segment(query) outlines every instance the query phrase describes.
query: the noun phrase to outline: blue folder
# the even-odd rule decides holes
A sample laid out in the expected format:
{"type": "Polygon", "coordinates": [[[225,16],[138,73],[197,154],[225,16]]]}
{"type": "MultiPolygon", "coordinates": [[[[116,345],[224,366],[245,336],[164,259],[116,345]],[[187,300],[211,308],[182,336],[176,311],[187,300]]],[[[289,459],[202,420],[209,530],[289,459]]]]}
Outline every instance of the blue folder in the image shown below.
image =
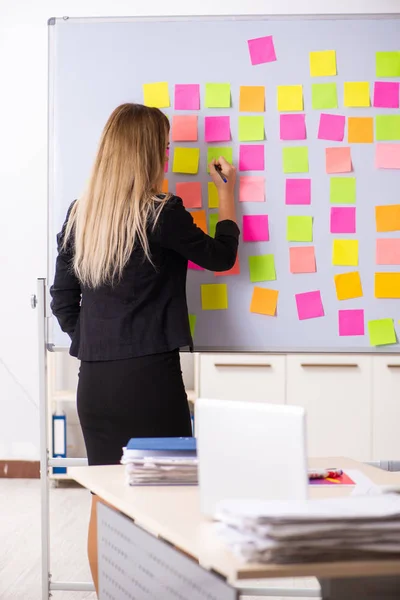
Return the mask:
{"type": "Polygon", "coordinates": [[[126,447],[131,457],[134,453],[137,457],[142,456],[167,456],[172,457],[176,456],[185,457],[195,457],[197,454],[196,438],[192,437],[171,437],[167,438],[131,438],[126,447]]]}

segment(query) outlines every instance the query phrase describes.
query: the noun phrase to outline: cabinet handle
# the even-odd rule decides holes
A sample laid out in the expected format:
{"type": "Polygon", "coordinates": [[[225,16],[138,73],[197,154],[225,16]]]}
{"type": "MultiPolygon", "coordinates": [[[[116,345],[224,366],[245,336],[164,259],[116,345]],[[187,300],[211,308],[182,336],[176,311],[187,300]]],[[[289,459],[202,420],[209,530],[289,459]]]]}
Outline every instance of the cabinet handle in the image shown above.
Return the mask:
{"type": "Polygon", "coordinates": [[[244,368],[248,367],[255,368],[269,368],[273,365],[270,364],[264,363],[214,363],[215,368],[225,368],[223,367],[232,368],[244,368]]]}
{"type": "Polygon", "coordinates": [[[305,368],[309,367],[314,368],[326,368],[324,367],[331,368],[357,368],[359,364],[347,363],[303,363],[302,362],[301,367],[305,368]]]}
{"type": "Polygon", "coordinates": [[[400,364],[388,364],[387,366],[388,368],[392,368],[397,369],[395,368],[400,368],[400,364]]]}

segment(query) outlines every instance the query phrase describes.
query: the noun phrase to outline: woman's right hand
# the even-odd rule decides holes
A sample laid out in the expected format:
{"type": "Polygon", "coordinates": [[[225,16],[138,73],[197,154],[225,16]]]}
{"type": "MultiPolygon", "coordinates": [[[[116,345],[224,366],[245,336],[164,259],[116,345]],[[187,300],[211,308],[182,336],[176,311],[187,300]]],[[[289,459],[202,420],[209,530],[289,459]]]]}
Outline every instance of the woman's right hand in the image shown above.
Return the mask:
{"type": "Polygon", "coordinates": [[[236,178],[236,169],[233,165],[226,161],[224,157],[220,156],[217,160],[214,159],[210,162],[209,167],[210,174],[213,181],[217,188],[219,196],[232,196],[233,198],[234,193],[236,178]],[[216,167],[220,167],[223,175],[227,181],[226,184],[222,179],[217,171],[216,167]]]}

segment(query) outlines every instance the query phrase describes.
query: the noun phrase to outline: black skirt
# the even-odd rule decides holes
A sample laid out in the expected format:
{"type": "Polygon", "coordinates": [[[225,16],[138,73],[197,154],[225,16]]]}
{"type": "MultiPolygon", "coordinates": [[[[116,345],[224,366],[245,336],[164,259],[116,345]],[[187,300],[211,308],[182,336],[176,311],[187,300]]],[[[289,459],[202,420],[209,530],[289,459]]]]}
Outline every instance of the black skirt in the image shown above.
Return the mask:
{"type": "Polygon", "coordinates": [[[90,362],[81,361],[77,394],[77,407],[86,447],[89,465],[119,464],[122,454],[122,449],[131,437],[175,437],[192,435],[190,413],[182,376],[179,352],[174,351],[161,354],[112,361],[90,362]]]}

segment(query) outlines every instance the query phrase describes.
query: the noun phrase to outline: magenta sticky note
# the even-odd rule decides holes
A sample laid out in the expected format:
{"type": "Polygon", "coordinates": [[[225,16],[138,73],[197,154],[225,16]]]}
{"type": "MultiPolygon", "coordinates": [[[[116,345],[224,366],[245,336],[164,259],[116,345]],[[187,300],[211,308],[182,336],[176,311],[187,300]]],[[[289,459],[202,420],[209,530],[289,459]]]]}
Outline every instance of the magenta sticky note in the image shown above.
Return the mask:
{"type": "Polygon", "coordinates": [[[296,302],[298,315],[299,320],[303,320],[307,319],[316,318],[324,316],[324,312],[321,295],[320,291],[311,291],[313,292],[300,293],[295,295],[296,302]]]}
{"type": "Polygon", "coordinates": [[[268,215],[250,215],[246,216],[243,216],[243,239],[245,242],[264,241],[269,241],[269,232],[268,215]]]}
{"type": "Polygon", "coordinates": [[[375,167],[379,169],[400,169],[400,144],[392,143],[377,143],[375,150],[375,167]]]}
{"type": "Polygon", "coordinates": [[[207,142],[230,141],[231,137],[230,126],[230,116],[209,116],[205,118],[205,141],[207,142]]]}
{"type": "Polygon", "coordinates": [[[299,140],[306,139],[305,114],[280,114],[280,140],[299,140]]]}
{"type": "Polygon", "coordinates": [[[374,82],[373,107],[392,108],[399,108],[399,82],[374,82]]]}
{"type": "Polygon", "coordinates": [[[175,110],[200,110],[200,88],[199,84],[175,84],[175,110]]]}
{"type": "Polygon", "coordinates": [[[360,309],[350,309],[346,310],[338,310],[339,330],[339,336],[357,336],[364,335],[364,310],[360,309]]]}
{"type": "Polygon", "coordinates": [[[318,139],[337,141],[343,141],[344,137],[345,125],[345,116],[333,114],[321,113],[320,118],[318,134],[318,139]]]}
{"type": "Polygon", "coordinates": [[[262,37],[248,40],[248,45],[250,56],[251,64],[256,65],[276,61],[276,55],[272,36],[266,36],[262,37]]]}
{"type": "Polygon", "coordinates": [[[201,267],[189,260],[188,263],[188,269],[193,270],[197,270],[202,271],[205,269],[201,267]]]}
{"type": "Polygon", "coordinates": [[[356,207],[331,207],[330,224],[330,233],[356,233],[356,207]]]}
{"type": "Polygon", "coordinates": [[[376,264],[381,265],[400,265],[400,239],[394,238],[381,238],[376,240],[376,264]]]}
{"type": "Polygon", "coordinates": [[[168,171],[169,161],[169,157],[170,153],[168,148],[166,151],[166,158],[164,166],[164,172],[167,173],[168,171]]]}
{"type": "Polygon", "coordinates": [[[311,179],[308,178],[304,179],[290,178],[286,180],[286,184],[285,203],[288,205],[309,205],[311,202],[311,179]]]}
{"type": "Polygon", "coordinates": [[[239,185],[239,202],[265,202],[265,178],[261,176],[240,176],[239,185]]]}
{"type": "Polygon", "coordinates": [[[264,154],[264,145],[249,144],[247,145],[240,145],[239,150],[239,171],[263,171],[265,167],[264,154]]]}

